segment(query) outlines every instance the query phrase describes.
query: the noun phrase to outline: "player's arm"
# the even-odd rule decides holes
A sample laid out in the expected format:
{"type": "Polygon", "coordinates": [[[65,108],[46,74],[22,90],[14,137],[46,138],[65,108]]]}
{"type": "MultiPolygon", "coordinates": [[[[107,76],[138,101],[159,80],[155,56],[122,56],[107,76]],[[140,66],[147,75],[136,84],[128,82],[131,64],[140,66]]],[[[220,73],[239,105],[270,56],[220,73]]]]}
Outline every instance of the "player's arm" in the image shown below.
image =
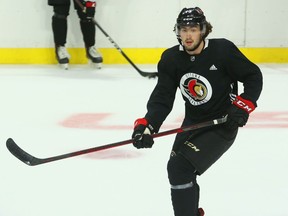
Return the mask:
{"type": "Polygon", "coordinates": [[[253,63],[243,55],[240,51],[235,45],[231,43],[229,53],[227,54],[228,64],[228,70],[233,80],[243,83],[243,92],[236,96],[228,110],[228,117],[227,124],[230,128],[241,127],[247,123],[250,113],[256,109],[257,105],[257,101],[260,96],[262,89],[263,83],[263,79],[262,74],[258,66],[253,63]]]}
{"type": "Polygon", "coordinates": [[[167,66],[167,62],[163,56],[158,64],[158,81],[148,101],[147,106],[147,112],[144,118],[137,119],[134,124],[134,131],[132,135],[132,139],[134,139],[133,145],[137,148],[151,148],[154,142],[151,135],[156,132],[158,132],[162,124],[172,109],[175,98],[177,87],[175,83],[175,79],[173,79],[171,75],[172,71],[172,67],[167,66]]]}

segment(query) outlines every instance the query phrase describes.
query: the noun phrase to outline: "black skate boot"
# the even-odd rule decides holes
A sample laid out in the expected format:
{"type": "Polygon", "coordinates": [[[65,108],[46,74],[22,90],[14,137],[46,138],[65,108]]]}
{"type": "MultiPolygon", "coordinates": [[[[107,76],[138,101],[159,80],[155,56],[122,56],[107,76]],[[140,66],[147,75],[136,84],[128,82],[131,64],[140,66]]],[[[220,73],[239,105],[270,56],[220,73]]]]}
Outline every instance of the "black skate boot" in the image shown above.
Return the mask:
{"type": "Polygon", "coordinates": [[[67,51],[65,46],[56,46],[55,50],[56,54],[56,56],[57,60],[61,67],[67,70],[68,68],[69,61],[70,57],[69,53],[67,51]]]}
{"type": "Polygon", "coordinates": [[[102,66],[103,59],[102,56],[97,50],[95,46],[90,46],[92,47],[86,47],[86,54],[87,58],[91,61],[94,66],[96,66],[96,68],[100,69],[102,66]]]}

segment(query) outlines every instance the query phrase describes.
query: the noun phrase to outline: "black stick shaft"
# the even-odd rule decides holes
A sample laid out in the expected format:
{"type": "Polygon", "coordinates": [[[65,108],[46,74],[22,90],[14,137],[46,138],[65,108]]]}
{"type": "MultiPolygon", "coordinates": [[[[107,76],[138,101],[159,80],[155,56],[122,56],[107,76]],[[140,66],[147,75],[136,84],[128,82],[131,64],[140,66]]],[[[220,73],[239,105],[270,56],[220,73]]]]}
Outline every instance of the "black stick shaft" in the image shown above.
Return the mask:
{"type": "MultiPolygon", "coordinates": [[[[158,76],[158,73],[156,72],[145,72],[139,69],[133,62],[125,53],[120,47],[109,35],[100,25],[95,19],[92,19],[93,22],[98,28],[106,37],[113,45],[122,55],[131,65],[141,76],[150,78],[154,78],[158,76]]],[[[84,6],[82,4],[79,0],[74,0],[81,9],[84,10],[84,6]]]]}
{"type": "MultiPolygon", "coordinates": [[[[33,166],[46,163],[77,156],[89,153],[95,152],[112,148],[125,145],[128,144],[133,143],[133,139],[126,140],[118,142],[100,146],[86,149],[78,151],[51,157],[40,159],[42,158],[37,158],[31,155],[23,150],[16,144],[12,138],[10,138],[6,141],[6,145],[9,151],[16,157],[23,162],[28,165],[33,166]]],[[[184,132],[193,130],[218,124],[220,124],[226,122],[226,115],[225,117],[218,119],[213,120],[200,123],[185,127],[169,130],[162,132],[154,134],[151,136],[154,138],[160,137],[172,134],[184,132]]]]}

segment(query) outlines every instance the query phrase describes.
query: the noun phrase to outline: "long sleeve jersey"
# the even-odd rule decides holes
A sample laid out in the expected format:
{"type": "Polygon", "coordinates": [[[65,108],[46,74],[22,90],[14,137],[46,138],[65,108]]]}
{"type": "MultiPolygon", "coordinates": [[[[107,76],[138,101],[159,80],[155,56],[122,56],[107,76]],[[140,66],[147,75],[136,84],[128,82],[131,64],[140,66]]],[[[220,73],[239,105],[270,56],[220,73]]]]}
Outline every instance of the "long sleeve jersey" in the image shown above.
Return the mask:
{"type": "Polygon", "coordinates": [[[231,99],[238,94],[238,82],[243,83],[243,90],[242,97],[251,101],[257,106],[256,102],[260,95],[262,88],[262,74],[259,68],[253,63],[247,59],[233,43],[225,39],[210,39],[205,41],[205,46],[201,53],[196,55],[191,55],[186,52],[181,45],[174,46],[164,51],[158,64],[158,81],[147,103],[147,112],[145,117],[154,127],[155,131],[158,131],[160,127],[172,109],[174,102],[177,88],[179,88],[185,103],[185,118],[189,118],[193,122],[197,122],[219,117],[220,115],[224,115],[231,104],[231,99]]]}

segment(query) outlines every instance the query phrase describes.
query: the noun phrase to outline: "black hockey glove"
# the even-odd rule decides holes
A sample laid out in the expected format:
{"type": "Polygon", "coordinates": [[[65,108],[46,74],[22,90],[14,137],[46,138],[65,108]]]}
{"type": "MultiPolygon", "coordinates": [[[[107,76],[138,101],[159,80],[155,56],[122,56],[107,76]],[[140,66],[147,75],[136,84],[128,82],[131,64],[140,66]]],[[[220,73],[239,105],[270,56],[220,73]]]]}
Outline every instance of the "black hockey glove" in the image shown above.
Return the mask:
{"type": "Polygon", "coordinates": [[[245,99],[240,96],[237,96],[235,100],[233,101],[231,106],[228,108],[227,113],[228,114],[227,121],[225,124],[226,127],[232,130],[233,130],[239,127],[243,127],[247,123],[249,116],[250,113],[255,109],[255,105],[250,101],[245,99]]]}
{"type": "Polygon", "coordinates": [[[85,1],[83,0],[81,1],[84,7],[83,11],[84,13],[85,15],[86,13],[87,18],[93,18],[95,14],[95,12],[96,2],[94,1],[85,1]]]}
{"type": "Polygon", "coordinates": [[[132,135],[133,143],[134,147],[138,148],[136,149],[143,148],[151,148],[154,143],[153,137],[150,135],[154,133],[154,130],[152,126],[148,122],[145,118],[140,118],[136,120],[134,124],[134,131],[132,135]]]}

